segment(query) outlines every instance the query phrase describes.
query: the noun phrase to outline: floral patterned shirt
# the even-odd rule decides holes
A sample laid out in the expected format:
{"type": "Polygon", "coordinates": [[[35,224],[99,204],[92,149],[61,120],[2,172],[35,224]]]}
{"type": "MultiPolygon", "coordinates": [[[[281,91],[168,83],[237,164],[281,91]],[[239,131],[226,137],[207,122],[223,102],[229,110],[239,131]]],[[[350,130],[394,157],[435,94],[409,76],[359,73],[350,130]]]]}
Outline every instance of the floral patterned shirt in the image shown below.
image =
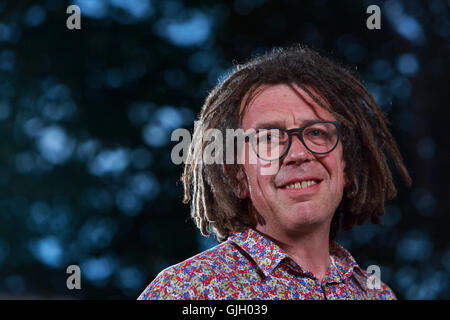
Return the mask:
{"type": "Polygon", "coordinates": [[[329,265],[327,273],[321,282],[310,272],[303,269],[284,251],[273,242],[254,230],[249,228],[244,231],[233,235],[224,242],[191,258],[170,267],[160,272],[139,297],[138,300],[153,299],[261,299],[397,299],[391,288],[381,282],[379,289],[369,289],[367,280],[371,275],[364,270],[360,268],[348,251],[334,241],[330,241],[330,257],[332,261],[329,265]]]}

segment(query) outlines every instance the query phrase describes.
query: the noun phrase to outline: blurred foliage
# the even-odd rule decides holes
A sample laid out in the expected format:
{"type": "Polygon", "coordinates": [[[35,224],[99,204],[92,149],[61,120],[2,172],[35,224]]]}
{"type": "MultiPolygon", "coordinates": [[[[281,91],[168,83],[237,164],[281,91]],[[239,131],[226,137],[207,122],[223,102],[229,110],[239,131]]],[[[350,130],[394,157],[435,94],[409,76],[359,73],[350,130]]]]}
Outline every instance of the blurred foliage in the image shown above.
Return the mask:
{"type": "Polygon", "coordinates": [[[0,2],[0,131],[2,138],[0,164],[0,298],[18,297],[85,299],[92,298],[136,298],[158,272],[215,244],[214,240],[202,238],[189,218],[189,206],[181,204],[182,189],[178,180],[183,167],[172,164],[170,134],[177,127],[192,129],[193,122],[208,92],[234,65],[275,46],[304,43],[356,69],[391,121],[393,131],[414,181],[413,187],[408,189],[399,181],[399,198],[389,203],[382,225],[365,225],[339,234],[339,240],[365,269],[372,264],[381,265],[381,279],[391,286],[400,298],[413,299],[450,298],[450,248],[448,239],[449,213],[449,124],[449,3],[443,0],[425,1],[293,1],[239,0],[230,1],[116,0],[39,1],[24,0],[0,2]],[[69,264],[79,264],[82,271],[82,290],[67,290],[66,269],[69,264]],[[382,15],[381,30],[368,30],[366,7],[378,3],[382,15]],[[68,30],[66,7],[76,3],[81,9],[81,30],[68,30]]]}

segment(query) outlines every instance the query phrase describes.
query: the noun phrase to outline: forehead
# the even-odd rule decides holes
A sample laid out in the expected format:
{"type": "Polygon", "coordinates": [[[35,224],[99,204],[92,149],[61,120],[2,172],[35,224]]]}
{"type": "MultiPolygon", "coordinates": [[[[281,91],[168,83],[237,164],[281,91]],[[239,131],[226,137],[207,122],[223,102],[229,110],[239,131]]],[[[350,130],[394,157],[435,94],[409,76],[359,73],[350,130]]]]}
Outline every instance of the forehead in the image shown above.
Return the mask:
{"type": "MultiPolygon", "coordinates": [[[[299,126],[304,122],[312,120],[336,120],[332,114],[317,103],[302,89],[294,85],[292,87],[285,84],[274,85],[259,87],[255,92],[242,116],[242,126],[244,129],[255,128],[262,123],[271,123],[286,126],[286,127],[299,126]]],[[[311,87],[306,88],[323,104],[328,106],[325,100],[318,95],[311,87]]],[[[240,111],[242,113],[246,96],[243,100],[240,111]]]]}

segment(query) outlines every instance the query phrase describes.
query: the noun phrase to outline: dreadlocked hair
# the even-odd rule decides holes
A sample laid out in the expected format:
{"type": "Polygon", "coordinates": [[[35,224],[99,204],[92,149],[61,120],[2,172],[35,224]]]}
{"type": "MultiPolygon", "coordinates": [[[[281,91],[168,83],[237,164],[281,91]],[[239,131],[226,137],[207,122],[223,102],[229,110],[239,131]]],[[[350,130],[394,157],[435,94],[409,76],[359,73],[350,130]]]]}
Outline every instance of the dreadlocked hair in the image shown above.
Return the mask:
{"type": "Polygon", "coordinates": [[[388,156],[392,161],[408,186],[412,182],[396,143],[388,128],[390,124],[372,96],[360,81],[345,68],[312,50],[300,44],[284,48],[276,48],[241,65],[237,65],[224,80],[211,90],[203,105],[196,124],[181,180],[184,186],[184,203],[191,201],[191,216],[204,236],[214,233],[219,241],[224,241],[232,234],[257,224],[248,211],[247,199],[243,200],[238,198],[235,193],[237,182],[236,175],[240,168],[240,164],[204,164],[201,158],[207,144],[202,138],[208,129],[219,129],[225,137],[226,129],[241,129],[242,114],[240,110],[241,104],[246,108],[258,88],[268,85],[285,84],[291,86],[296,85],[305,91],[314,101],[334,115],[343,125],[342,132],[343,158],[345,162],[345,174],[349,183],[345,188],[343,197],[333,218],[330,229],[330,238],[334,239],[339,228],[349,229],[356,224],[361,225],[369,220],[375,224],[380,223],[384,210],[385,200],[396,198],[397,192],[388,163],[388,156]],[[311,91],[317,92],[319,97],[315,96],[311,91]]]}

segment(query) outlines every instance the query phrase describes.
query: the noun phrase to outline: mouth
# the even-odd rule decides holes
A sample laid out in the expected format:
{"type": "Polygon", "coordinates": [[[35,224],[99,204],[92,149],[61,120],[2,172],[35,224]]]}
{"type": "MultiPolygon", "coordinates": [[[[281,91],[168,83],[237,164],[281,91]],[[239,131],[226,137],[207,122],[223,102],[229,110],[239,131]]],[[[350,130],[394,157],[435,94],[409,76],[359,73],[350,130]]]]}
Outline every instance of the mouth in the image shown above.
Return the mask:
{"type": "Polygon", "coordinates": [[[320,181],[318,180],[302,180],[304,181],[299,181],[280,187],[282,189],[305,189],[313,185],[320,183],[320,181]]]}
{"type": "Polygon", "coordinates": [[[302,200],[304,196],[311,196],[319,191],[321,180],[317,178],[309,177],[307,178],[291,180],[280,186],[278,188],[282,190],[282,192],[289,196],[291,198],[298,200],[302,200]]]}

